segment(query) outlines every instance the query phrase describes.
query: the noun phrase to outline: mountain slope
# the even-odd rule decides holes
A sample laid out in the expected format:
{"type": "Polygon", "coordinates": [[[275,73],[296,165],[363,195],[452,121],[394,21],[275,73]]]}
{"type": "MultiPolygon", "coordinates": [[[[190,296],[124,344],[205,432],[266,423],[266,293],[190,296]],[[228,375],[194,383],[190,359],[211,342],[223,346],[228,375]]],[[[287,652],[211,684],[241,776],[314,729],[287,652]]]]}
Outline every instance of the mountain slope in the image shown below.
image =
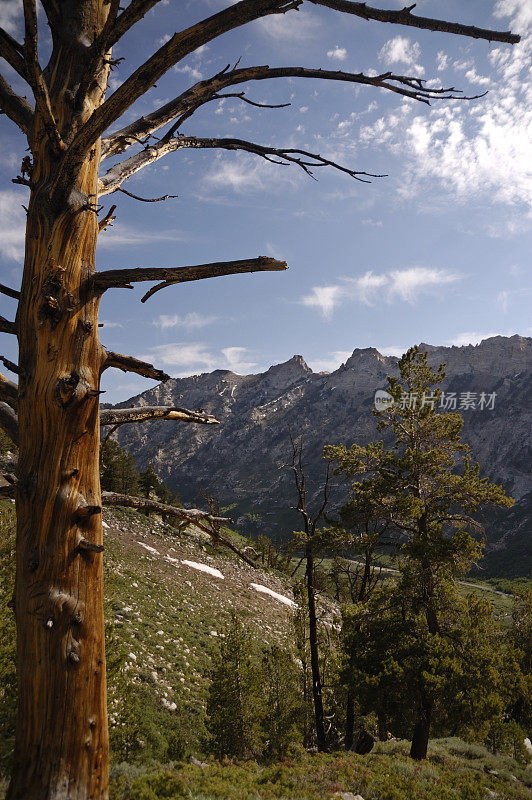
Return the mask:
{"type": "MultiPolygon", "coordinates": [[[[208,488],[222,506],[232,506],[242,531],[259,530],[281,539],[300,522],[289,508],[293,503],[292,480],[288,470],[282,468],[289,456],[288,431],[305,436],[305,462],[317,493],[323,472],[322,451],[324,443],[364,443],[379,437],[372,411],[375,390],[386,387],[387,375],[396,374],[398,358],[382,356],[375,348],[357,349],[341,367],[332,373],[314,373],[299,355],[262,373],[244,376],[220,370],[192,377],[167,381],[121,405],[176,404],[193,409],[202,408],[216,416],[222,424],[215,427],[151,423],[121,428],[118,441],[130,450],[141,468],[152,462],[161,479],[180,492],[184,502],[197,502],[203,488],[208,488]]],[[[456,393],[458,400],[466,393],[496,395],[493,409],[464,409],[464,436],[485,474],[502,485],[519,501],[531,490],[532,447],[529,440],[532,418],[529,400],[532,387],[532,338],[515,336],[491,338],[474,347],[436,347],[424,344],[432,364],[447,363],[447,376],[443,390],[456,393]]],[[[505,529],[504,517],[487,518],[488,542],[503,549],[512,548],[512,532],[505,529]]],[[[515,524],[530,531],[530,510],[526,503],[515,524]]],[[[346,487],[337,486],[335,503],[342,502],[346,487]]],[[[520,563],[521,570],[530,566],[520,563]]]]}

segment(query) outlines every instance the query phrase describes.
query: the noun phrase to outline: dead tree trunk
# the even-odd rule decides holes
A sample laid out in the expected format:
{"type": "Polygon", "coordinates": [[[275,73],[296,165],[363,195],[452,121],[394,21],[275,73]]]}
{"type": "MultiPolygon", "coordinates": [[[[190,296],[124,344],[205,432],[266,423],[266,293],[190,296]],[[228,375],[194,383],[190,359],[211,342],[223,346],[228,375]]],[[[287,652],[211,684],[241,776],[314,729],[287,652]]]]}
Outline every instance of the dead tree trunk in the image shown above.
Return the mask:
{"type": "Polygon", "coordinates": [[[324,752],[327,748],[324,720],[324,712],[322,690],[322,683],[319,659],[319,652],[316,607],[315,587],[314,583],[315,577],[314,557],[312,551],[312,546],[309,542],[306,551],[306,569],[305,573],[306,579],[309,625],[309,640],[312,680],[312,689],[315,714],[316,740],[318,751],[324,752]]]}
{"type": "MultiPolygon", "coordinates": [[[[27,225],[24,273],[16,322],[19,344],[19,453],[17,495],[17,558],[15,605],[18,641],[18,718],[13,772],[7,800],[82,800],[108,797],[108,740],[104,640],[102,555],[83,546],[82,540],[101,545],[102,535],[98,457],[99,451],[99,376],[106,356],[98,338],[98,298],[83,287],[94,270],[98,224],[96,214],[99,142],[74,172],[67,191],[59,190],[55,182],[63,143],[47,136],[48,121],[37,109],[33,127],[33,165],[27,225]]],[[[72,122],[72,107],[67,98],[81,80],[83,44],[75,38],[60,37],[47,72],[53,116],[63,130],[72,122]]],[[[73,25],[80,38],[91,37],[104,26],[108,6],[101,0],[65,10],[63,25],[73,25]]],[[[80,126],[104,97],[98,84],[86,98],[86,107],[75,123],[80,126]]],[[[105,87],[107,66],[100,77],[105,87]]]]}

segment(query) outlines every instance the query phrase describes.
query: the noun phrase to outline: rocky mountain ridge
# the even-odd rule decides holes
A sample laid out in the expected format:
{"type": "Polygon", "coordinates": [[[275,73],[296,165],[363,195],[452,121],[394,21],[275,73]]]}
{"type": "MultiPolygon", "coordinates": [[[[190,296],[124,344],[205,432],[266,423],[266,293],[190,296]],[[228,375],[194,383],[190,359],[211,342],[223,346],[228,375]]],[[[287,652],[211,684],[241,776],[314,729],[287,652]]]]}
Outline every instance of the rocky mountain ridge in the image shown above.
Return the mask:
{"type": "MultiPolygon", "coordinates": [[[[298,524],[297,517],[290,507],[294,503],[290,470],[282,468],[289,458],[288,431],[304,437],[307,471],[318,493],[324,466],[321,456],[324,443],[365,443],[379,437],[372,411],[375,391],[386,387],[388,375],[397,374],[397,357],[381,355],[375,348],[355,349],[345,363],[332,373],[312,372],[300,354],[257,375],[240,375],[222,370],[186,378],[169,380],[120,405],[179,405],[194,409],[202,408],[220,419],[220,427],[151,422],[120,429],[119,442],[132,452],[140,468],[151,462],[161,478],[180,493],[184,502],[197,502],[203,489],[208,489],[222,507],[231,506],[243,530],[253,527],[280,539],[298,524]]],[[[461,397],[475,397],[475,408],[463,408],[464,436],[485,474],[502,485],[526,509],[530,509],[532,450],[530,439],[532,416],[529,399],[532,385],[532,338],[496,336],[475,346],[443,347],[424,344],[432,364],[446,363],[447,376],[442,388],[446,394],[455,392],[459,407],[461,397]],[[485,400],[493,394],[492,409],[485,400]],[[479,402],[482,392],[485,397],[484,409],[479,402]]],[[[496,529],[488,524],[488,537],[492,547],[508,548],[512,535],[498,515],[496,529]]],[[[518,530],[524,530],[518,504],[512,511],[519,519],[518,530]]],[[[337,486],[336,503],[345,496],[345,487],[337,486]]],[[[524,528],[530,531],[530,516],[524,528]]]]}

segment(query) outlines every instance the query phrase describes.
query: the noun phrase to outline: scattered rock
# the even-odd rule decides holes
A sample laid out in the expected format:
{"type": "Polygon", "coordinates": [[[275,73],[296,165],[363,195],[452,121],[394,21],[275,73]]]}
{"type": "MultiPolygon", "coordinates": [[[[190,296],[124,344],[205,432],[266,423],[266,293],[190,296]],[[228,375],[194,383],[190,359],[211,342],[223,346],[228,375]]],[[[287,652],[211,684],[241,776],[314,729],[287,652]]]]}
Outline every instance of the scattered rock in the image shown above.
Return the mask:
{"type": "Polygon", "coordinates": [[[209,766],[208,765],[208,764],[195,758],[196,757],[192,756],[190,758],[190,762],[195,766],[199,767],[203,769],[209,766]]]}

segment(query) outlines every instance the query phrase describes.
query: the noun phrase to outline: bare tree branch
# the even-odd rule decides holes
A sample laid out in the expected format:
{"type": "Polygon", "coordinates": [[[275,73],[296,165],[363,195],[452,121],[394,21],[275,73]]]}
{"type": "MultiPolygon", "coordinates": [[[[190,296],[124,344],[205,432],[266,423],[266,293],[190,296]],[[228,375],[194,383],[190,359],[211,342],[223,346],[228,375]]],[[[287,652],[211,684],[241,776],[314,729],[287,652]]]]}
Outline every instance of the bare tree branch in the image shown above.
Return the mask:
{"type": "Polygon", "coordinates": [[[15,299],[19,299],[20,297],[20,292],[17,290],[11,288],[2,284],[0,284],[0,293],[1,293],[15,299]]]}
{"type": "Polygon", "coordinates": [[[122,188],[118,188],[117,190],[123,193],[131,198],[141,202],[152,203],[159,202],[163,202],[169,199],[176,199],[179,195],[171,195],[167,194],[159,197],[153,198],[145,198],[126,190],[122,188]]]}
{"type": "Polygon", "coordinates": [[[103,505],[110,506],[119,506],[130,507],[145,510],[152,511],[188,521],[194,524],[197,522],[204,523],[219,524],[228,524],[232,522],[231,518],[213,516],[208,512],[196,509],[177,508],[177,507],[162,503],[146,498],[137,497],[111,492],[102,492],[102,499],[103,505]]]}
{"type": "Polygon", "coordinates": [[[7,116],[29,137],[33,126],[34,110],[30,103],[26,99],[15,94],[8,82],[0,74],[0,111],[7,116]]]}
{"type": "Polygon", "coordinates": [[[24,50],[22,45],[20,44],[4,30],[0,27],[0,57],[5,59],[21,77],[27,80],[27,74],[23,54],[24,50]]]}
{"type": "Polygon", "coordinates": [[[55,153],[61,153],[65,148],[54,117],[47,86],[38,60],[37,41],[37,23],[36,0],[23,0],[25,24],[25,42],[24,47],[26,64],[28,72],[28,80],[33,90],[37,107],[43,120],[44,127],[55,153]]]}
{"type": "Polygon", "coordinates": [[[6,403],[0,401],[0,425],[6,432],[15,444],[18,444],[18,418],[16,413],[12,407],[6,403]]]}
{"type": "Polygon", "coordinates": [[[112,204],[104,217],[99,221],[98,228],[98,233],[102,233],[108,226],[112,226],[113,221],[116,219],[116,215],[114,213],[116,210],[116,205],[112,204]]]}
{"type": "Polygon", "coordinates": [[[108,18],[109,24],[102,32],[99,38],[94,44],[94,47],[104,52],[116,44],[129,29],[146,15],[160,0],[133,0],[117,18],[115,13],[111,19],[108,18]]]}
{"type": "Polygon", "coordinates": [[[101,293],[111,288],[132,288],[131,284],[135,282],[154,281],[162,281],[162,283],[152,289],[142,298],[142,302],[146,301],[155,291],[175,283],[188,282],[213,277],[235,274],[250,273],[260,271],[282,271],[288,268],[286,262],[276,260],[270,257],[260,256],[258,258],[236,261],[220,262],[191,266],[173,268],[155,267],[145,267],[129,269],[116,269],[95,273],[91,279],[93,290],[97,293],[101,293]]]}
{"type": "Polygon", "coordinates": [[[112,155],[118,154],[135,144],[146,144],[145,139],[169,123],[181,117],[180,124],[204,104],[219,98],[218,93],[223,89],[243,82],[287,78],[300,78],[337,81],[372,86],[394,92],[428,104],[431,99],[475,99],[456,94],[456,88],[427,88],[421,79],[398,75],[388,72],[374,76],[335,70],[325,70],[291,66],[274,68],[265,65],[235,69],[230,71],[224,70],[210,78],[199,82],[161,108],[110,134],[102,140],[102,160],[112,155]]]}
{"type": "Polygon", "coordinates": [[[157,369],[151,364],[137,359],[131,356],[119,354],[108,350],[106,360],[103,365],[102,372],[109,368],[117,368],[125,372],[132,372],[148,378],[163,382],[169,380],[170,376],[162,370],[157,369]]]}
{"type": "Polygon", "coordinates": [[[179,508],[145,498],[141,498],[109,492],[102,492],[102,501],[105,506],[119,506],[136,508],[140,510],[153,511],[164,516],[170,516],[192,524],[213,538],[215,542],[224,545],[241,558],[245,563],[254,568],[258,568],[256,564],[241,550],[219,532],[219,525],[233,522],[230,518],[219,517],[200,510],[179,508]],[[208,524],[212,525],[214,529],[209,528],[208,524]]]}
{"type": "Polygon", "coordinates": [[[406,6],[401,10],[384,10],[371,7],[366,4],[349,0],[310,0],[313,4],[327,7],[342,12],[355,15],[364,19],[397,24],[435,31],[462,35],[467,37],[514,44],[520,42],[520,37],[510,32],[502,32],[456,23],[413,15],[411,11],[416,4],[406,6]]]}
{"type": "Polygon", "coordinates": [[[260,567],[242,551],[229,540],[219,533],[219,523],[216,523],[216,531],[211,530],[197,520],[194,524],[201,530],[211,536],[214,540],[216,544],[220,543],[227,547],[242,559],[246,563],[250,566],[256,569],[260,567]]]}
{"type": "Polygon", "coordinates": [[[61,192],[64,178],[78,168],[91,146],[105,131],[114,122],[138,99],[143,95],[175,64],[199,47],[211,41],[224,33],[268,14],[283,13],[300,5],[303,0],[241,0],[208,18],[176,34],[125,80],[123,84],[96,110],[74,138],[63,161],[57,180],[55,190],[61,192]]]}
{"type": "Polygon", "coordinates": [[[360,182],[369,183],[367,178],[386,177],[362,171],[350,169],[320,155],[296,148],[277,148],[239,139],[225,138],[202,138],[191,136],[173,136],[169,138],[165,137],[160,143],[146,148],[133,156],[115,165],[99,180],[99,196],[110,194],[120,189],[122,183],[134,174],[167,154],[184,148],[238,150],[258,155],[268,161],[282,165],[295,164],[311,177],[314,177],[313,170],[319,167],[329,166],[347,174],[360,182]]]}
{"type": "Polygon", "coordinates": [[[16,374],[20,374],[20,369],[17,364],[16,364],[5,357],[0,355],[0,360],[8,370],[16,374]]]}
{"type": "Polygon", "coordinates": [[[100,423],[102,426],[113,425],[120,425],[124,424],[158,420],[180,421],[191,422],[202,424],[219,424],[219,422],[214,416],[201,412],[191,411],[184,408],[174,407],[142,406],[144,407],[124,408],[102,409],[100,413],[100,423]]]}
{"type": "Polygon", "coordinates": [[[11,334],[16,335],[17,331],[16,330],[16,326],[15,322],[12,322],[6,319],[2,316],[0,316],[0,333],[7,333],[11,334]]]}
{"type": "Polygon", "coordinates": [[[18,386],[13,382],[0,373],[0,400],[8,404],[16,411],[18,406],[18,386]]]}

